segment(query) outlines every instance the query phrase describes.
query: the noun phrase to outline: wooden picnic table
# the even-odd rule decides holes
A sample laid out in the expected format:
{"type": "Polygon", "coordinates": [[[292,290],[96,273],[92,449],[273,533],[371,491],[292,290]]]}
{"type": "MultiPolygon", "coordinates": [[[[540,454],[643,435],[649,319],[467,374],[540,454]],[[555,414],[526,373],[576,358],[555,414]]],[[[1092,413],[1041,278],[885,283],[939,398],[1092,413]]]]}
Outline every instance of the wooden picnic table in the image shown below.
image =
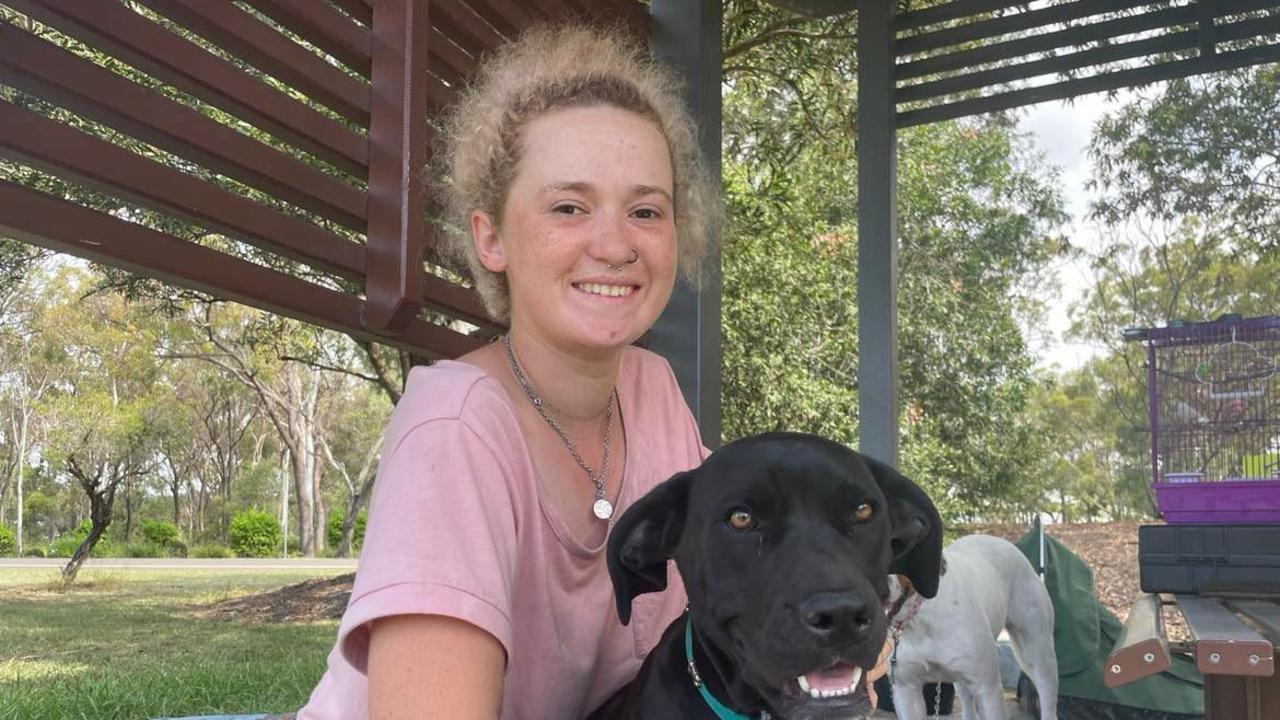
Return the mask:
{"type": "Polygon", "coordinates": [[[1113,687],[1161,672],[1171,665],[1171,652],[1190,655],[1204,676],[1205,720],[1275,720],[1280,717],[1280,676],[1275,673],[1275,647],[1280,641],[1280,595],[1172,595],[1172,601],[1162,600],[1160,595],[1143,593],[1136,598],[1121,635],[1108,659],[1103,681],[1113,687]],[[1184,617],[1191,636],[1189,642],[1172,642],[1165,637],[1161,609],[1169,601],[1176,605],[1184,617]]]}

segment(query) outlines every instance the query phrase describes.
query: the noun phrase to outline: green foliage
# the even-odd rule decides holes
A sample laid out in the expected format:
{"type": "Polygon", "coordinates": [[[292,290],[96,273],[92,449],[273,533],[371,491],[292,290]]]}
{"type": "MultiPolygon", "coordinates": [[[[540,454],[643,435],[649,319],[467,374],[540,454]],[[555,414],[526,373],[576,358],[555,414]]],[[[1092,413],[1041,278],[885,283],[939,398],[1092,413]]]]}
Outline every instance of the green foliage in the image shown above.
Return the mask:
{"type": "MultiPolygon", "coordinates": [[[[326,525],[326,542],[330,548],[337,548],[341,541],[342,526],[345,519],[345,511],[341,509],[335,509],[329,515],[326,525]]],[[[363,511],[358,514],[353,530],[352,543],[353,550],[357,550],[362,547],[367,520],[367,512],[363,511]]]]}
{"type": "Polygon", "coordinates": [[[231,521],[229,528],[230,547],[239,557],[271,557],[280,551],[282,537],[282,531],[278,520],[270,513],[254,510],[247,510],[235,515],[231,521]]]}
{"type": "Polygon", "coordinates": [[[166,547],[178,541],[179,533],[177,526],[170,522],[161,520],[142,520],[140,529],[142,536],[151,544],[161,547],[166,547]]]}
{"type": "Polygon", "coordinates": [[[131,543],[127,544],[122,548],[121,553],[122,557],[131,558],[153,558],[166,557],[170,554],[165,547],[151,542],[145,542],[141,543],[131,543]]]}
{"type": "Polygon", "coordinates": [[[0,525],[0,556],[13,556],[16,552],[17,546],[15,533],[12,529],[4,525],[0,525]]]}
{"type": "Polygon", "coordinates": [[[231,558],[235,555],[230,548],[220,545],[210,544],[194,545],[189,550],[187,556],[192,558],[215,559],[220,559],[231,558]]]}
{"type": "MultiPolygon", "coordinates": [[[[71,557],[79,547],[88,537],[92,529],[92,521],[86,518],[79,525],[63,534],[50,543],[47,550],[47,557],[71,557]]],[[[90,554],[91,557],[119,557],[120,549],[115,542],[103,535],[95,545],[90,554]]]]}
{"type": "Polygon", "coordinates": [[[24,548],[24,557],[42,558],[46,558],[46,550],[38,546],[33,546],[24,548]]]}
{"type": "MultiPolygon", "coordinates": [[[[948,520],[1006,512],[1009,497],[1031,477],[1034,460],[1027,449],[1030,432],[1019,422],[1032,385],[1031,358],[1018,323],[1039,311],[1033,290],[1043,290],[1050,263],[1066,251],[1056,232],[1065,217],[1055,175],[1003,117],[928,125],[902,132],[899,157],[900,315],[904,467],[936,494],[948,520]]],[[[823,50],[798,33],[780,42],[743,51],[770,71],[737,74],[725,94],[725,195],[733,222],[723,238],[724,297],[723,419],[726,438],[775,429],[805,430],[856,445],[858,395],[856,161],[848,119],[854,116],[852,69],[839,62],[811,62],[823,50]],[[829,97],[848,93],[839,110],[801,98],[829,97]],[[813,121],[824,127],[816,139],[803,128],[813,121]],[[809,59],[797,65],[779,60],[790,54],[809,59]]],[[[776,14],[739,19],[750,27],[726,29],[726,43],[779,19],[776,14]]],[[[840,33],[850,29],[848,17],[824,21],[804,32],[840,33]]]]}
{"type": "Polygon", "coordinates": [[[1098,122],[1089,153],[1095,161],[1095,187],[1101,193],[1093,208],[1095,217],[1113,225],[1139,216],[1174,222],[1190,216],[1219,217],[1228,231],[1255,247],[1280,251],[1280,122],[1276,122],[1276,98],[1280,96],[1280,65],[1271,64],[1171,81],[1155,92],[1148,93],[1098,122]]]}

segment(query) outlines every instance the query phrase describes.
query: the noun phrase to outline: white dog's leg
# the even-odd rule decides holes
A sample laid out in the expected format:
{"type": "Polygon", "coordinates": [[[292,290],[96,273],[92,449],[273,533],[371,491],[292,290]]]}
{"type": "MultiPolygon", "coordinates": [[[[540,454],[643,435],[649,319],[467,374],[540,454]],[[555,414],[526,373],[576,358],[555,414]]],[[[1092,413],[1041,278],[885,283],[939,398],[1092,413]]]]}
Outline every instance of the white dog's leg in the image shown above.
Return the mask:
{"type": "Polygon", "coordinates": [[[899,682],[895,682],[892,688],[895,713],[898,720],[925,720],[927,716],[927,710],[923,695],[922,686],[899,682]]]}
{"type": "Polygon", "coordinates": [[[962,720],[979,720],[973,694],[969,690],[966,683],[958,682],[954,684],[957,699],[959,703],[962,720]]]}
{"type": "Polygon", "coordinates": [[[974,690],[974,698],[977,709],[976,718],[982,720],[1006,720],[1003,692],[1002,686],[997,675],[993,681],[989,680],[974,690]]]}
{"type": "Polygon", "coordinates": [[[1034,684],[1041,708],[1040,720],[1057,720],[1058,675],[1056,659],[1052,646],[1038,641],[1042,639],[1034,636],[1018,638],[1011,629],[1010,634],[1015,650],[1015,654],[1021,667],[1034,684]]]}
{"type": "Polygon", "coordinates": [[[1030,573],[1018,592],[1023,601],[1011,605],[1007,626],[1016,659],[1034,685],[1040,702],[1041,720],[1057,720],[1058,670],[1052,632],[1054,621],[1052,603],[1040,580],[1030,573]]]}

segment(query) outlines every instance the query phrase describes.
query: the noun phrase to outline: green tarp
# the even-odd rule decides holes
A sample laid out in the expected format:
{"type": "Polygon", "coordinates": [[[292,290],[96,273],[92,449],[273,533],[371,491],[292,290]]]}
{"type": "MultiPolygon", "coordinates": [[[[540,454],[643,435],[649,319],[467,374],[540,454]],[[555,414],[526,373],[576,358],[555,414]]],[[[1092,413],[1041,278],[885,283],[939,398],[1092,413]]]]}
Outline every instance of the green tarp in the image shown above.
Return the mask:
{"type": "MultiPolygon", "coordinates": [[[[1203,678],[1188,658],[1175,655],[1170,670],[1111,690],[1104,685],[1102,675],[1107,658],[1122,631],[1122,623],[1095,598],[1092,571],[1081,559],[1055,540],[1045,536],[1045,583],[1051,597],[1055,613],[1054,639],[1060,678],[1060,695],[1155,711],[1196,715],[1203,714],[1203,678]]],[[[1034,528],[1015,543],[1034,566],[1039,566],[1039,534],[1034,528]]]]}

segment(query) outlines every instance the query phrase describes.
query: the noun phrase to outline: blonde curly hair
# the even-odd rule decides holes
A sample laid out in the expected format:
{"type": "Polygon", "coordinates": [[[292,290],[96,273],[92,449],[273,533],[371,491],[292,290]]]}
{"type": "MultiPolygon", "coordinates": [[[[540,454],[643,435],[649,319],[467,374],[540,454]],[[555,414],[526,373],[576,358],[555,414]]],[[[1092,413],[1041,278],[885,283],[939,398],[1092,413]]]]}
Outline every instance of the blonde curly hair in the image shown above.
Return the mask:
{"type": "Polygon", "coordinates": [[[608,31],[576,25],[534,28],[498,50],[484,62],[447,117],[441,138],[443,145],[436,153],[437,199],[442,202],[441,248],[455,269],[468,271],[488,313],[496,320],[507,322],[511,310],[506,274],[488,271],[480,262],[469,231],[471,213],[478,209],[498,219],[521,157],[523,128],[532,120],[548,112],[572,107],[609,106],[633,112],[652,121],[667,140],[673,169],[675,219],[679,267],[686,280],[697,285],[701,258],[722,217],[719,201],[697,143],[697,129],[680,96],[679,83],[671,71],[653,61],[641,47],[620,31],[608,31]]]}

